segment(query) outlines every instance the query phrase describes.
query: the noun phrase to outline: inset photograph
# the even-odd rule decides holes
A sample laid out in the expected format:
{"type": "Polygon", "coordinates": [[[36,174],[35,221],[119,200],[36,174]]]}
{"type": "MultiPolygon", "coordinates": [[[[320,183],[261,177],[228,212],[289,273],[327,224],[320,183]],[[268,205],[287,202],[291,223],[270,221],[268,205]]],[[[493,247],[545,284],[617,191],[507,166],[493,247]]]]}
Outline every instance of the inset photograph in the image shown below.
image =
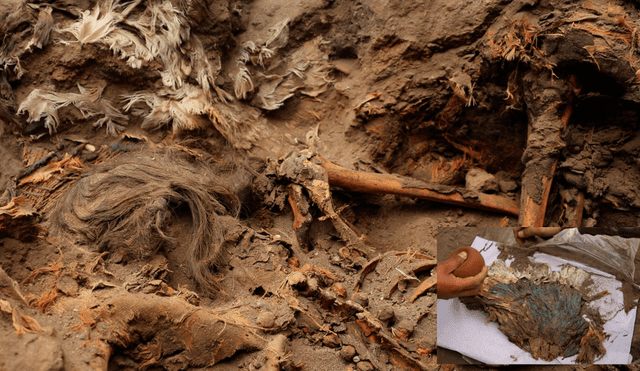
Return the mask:
{"type": "Polygon", "coordinates": [[[437,355],[439,364],[630,364],[640,358],[640,334],[638,330],[636,307],[640,291],[635,274],[639,264],[636,255],[640,241],[640,228],[546,228],[439,228],[437,238],[438,251],[437,280],[437,355]]]}

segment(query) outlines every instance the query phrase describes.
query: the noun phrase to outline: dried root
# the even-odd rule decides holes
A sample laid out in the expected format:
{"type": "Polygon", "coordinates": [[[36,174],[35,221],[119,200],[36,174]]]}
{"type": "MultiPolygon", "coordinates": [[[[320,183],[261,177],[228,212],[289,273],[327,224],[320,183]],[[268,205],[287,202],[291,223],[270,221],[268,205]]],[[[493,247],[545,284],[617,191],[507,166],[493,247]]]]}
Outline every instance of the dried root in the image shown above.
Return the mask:
{"type": "Polygon", "coordinates": [[[28,217],[34,215],[35,211],[31,205],[27,202],[23,196],[19,196],[11,199],[7,205],[0,207],[0,229],[4,228],[3,227],[3,223],[5,220],[8,221],[12,219],[18,219],[22,217],[28,217]]]}
{"type": "Polygon", "coordinates": [[[0,312],[11,314],[12,318],[12,323],[18,335],[28,332],[41,332],[45,330],[40,326],[36,320],[32,318],[22,314],[18,308],[14,306],[12,306],[10,302],[2,299],[0,299],[0,312]]]}
{"type": "Polygon", "coordinates": [[[15,299],[18,299],[26,305],[29,305],[26,299],[22,293],[19,286],[17,282],[10,277],[4,270],[0,265],[0,295],[7,297],[11,297],[15,299]]]}
{"type": "MultiPolygon", "coordinates": [[[[31,205],[31,203],[22,195],[10,199],[8,203],[0,208],[0,236],[9,235],[17,239],[29,238],[37,234],[37,230],[38,228],[35,222],[37,215],[36,209],[31,205]]],[[[4,194],[11,194],[11,189],[4,194]]]]}
{"type": "Polygon", "coordinates": [[[522,61],[529,64],[538,69],[546,69],[553,73],[554,64],[550,62],[548,56],[538,46],[538,39],[539,35],[550,30],[538,26],[532,23],[525,17],[518,20],[511,21],[508,30],[495,35],[492,31],[487,33],[488,38],[487,43],[490,48],[492,58],[496,58],[503,59],[507,61],[522,61]]]}

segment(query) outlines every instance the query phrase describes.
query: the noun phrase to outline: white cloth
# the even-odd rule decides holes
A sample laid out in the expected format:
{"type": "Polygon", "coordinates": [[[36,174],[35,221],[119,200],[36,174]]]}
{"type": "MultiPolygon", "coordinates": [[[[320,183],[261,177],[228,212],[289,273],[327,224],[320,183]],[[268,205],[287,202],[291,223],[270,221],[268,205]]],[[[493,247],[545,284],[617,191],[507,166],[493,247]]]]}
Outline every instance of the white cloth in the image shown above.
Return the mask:
{"type": "MultiPolygon", "coordinates": [[[[559,357],[552,361],[535,360],[530,354],[509,341],[507,337],[498,328],[498,324],[494,322],[485,323],[487,316],[483,311],[470,311],[457,299],[446,300],[438,299],[437,304],[437,334],[438,346],[448,348],[486,364],[575,364],[576,356],[564,358],[559,357]]],[[[607,351],[604,357],[594,362],[598,364],[629,364],[632,359],[630,351],[636,314],[636,307],[626,314],[623,309],[623,293],[618,289],[622,284],[615,277],[590,267],[545,254],[535,253],[532,258],[534,262],[548,263],[552,270],[560,270],[560,265],[568,263],[591,273],[594,282],[592,294],[605,290],[610,291],[608,295],[590,304],[598,308],[605,321],[604,328],[605,334],[611,335],[603,343],[607,351]]],[[[482,253],[486,265],[491,265],[497,258],[500,252],[494,242],[477,237],[471,246],[482,253]]],[[[507,260],[508,267],[512,260],[507,260]]]]}

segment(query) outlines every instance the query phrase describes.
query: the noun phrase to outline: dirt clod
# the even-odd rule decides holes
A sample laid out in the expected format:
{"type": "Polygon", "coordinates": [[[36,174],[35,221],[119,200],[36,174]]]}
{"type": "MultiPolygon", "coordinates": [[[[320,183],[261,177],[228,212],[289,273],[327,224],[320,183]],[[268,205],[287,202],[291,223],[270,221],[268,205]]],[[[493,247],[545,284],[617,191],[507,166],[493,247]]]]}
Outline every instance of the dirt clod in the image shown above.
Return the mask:
{"type": "Polygon", "coordinates": [[[466,189],[474,190],[487,193],[491,193],[496,192],[500,190],[499,186],[498,181],[495,176],[492,175],[481,169],[475,168],[468,171],[465,178],[466,184],[466,189]]]}
{"type": "Polygon", "coordinates": [[[356,354],[356,349],[352,346],[349,345],[341,347],[340,352],[340,356],[347,361],[351,361],[354,357],[356,354]]]}
{"type": "Polygon", "coordinates": [[[30,334],[23,334],[20,339],[17,335],[11,335],[4,337],[0,340],[0,355],[3,360],[3,366],[8,370],[13,370],[26,369],[48,371],[60,371],[65,369],[64,355],[63,350],[59,342],[53,336],[30,334]],[[15,356],[15,354],[26,354],[30,354],[29,359],[23,359],[15,356]]]}
{"type": "Polygon", "coordinates": [[[326,346],[330,348],[336,348],[340,347],[340,340],[338,336],[334,334],[330,334],[325,336],[322,340],[323,344],[326,346]]]}
{"type": "Polygon", "coordinates": [[[383,308],[378,311],[377,318],[381,320],[382,321],[388,321],[394,318],[395,314],[392,308],[387,306],[383,308]]]}
{"type": "Polygon", "coordinates": [[[357,363],[357,369],[360,371],[371,371],[375,370],[374,366],[368,361],[361,361],[357,363]]]}

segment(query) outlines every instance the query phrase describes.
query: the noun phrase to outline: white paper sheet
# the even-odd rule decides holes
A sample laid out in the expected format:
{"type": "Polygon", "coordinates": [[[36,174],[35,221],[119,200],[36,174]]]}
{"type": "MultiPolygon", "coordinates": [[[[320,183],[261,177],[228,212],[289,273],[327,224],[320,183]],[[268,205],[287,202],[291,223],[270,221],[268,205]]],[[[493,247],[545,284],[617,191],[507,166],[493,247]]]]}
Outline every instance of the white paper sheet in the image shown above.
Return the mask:
{"type": "MultiPolygon", "coordinates": [[[[487,315],[480,311],[470,311],[457,299],[446,300],[438,299],[437,304],[437,334],[438,346],[448,348],[486,364],[575,364],[576,356],[565,358],[560,357],[552,361],[535,360],[530,354],[509,341],[507,337],[498,328],[498,324],[494,322],[485,324],[487,315]]],[[[535,253],[531,260],[549,264],[552,270],[560,270],[560,265],[568,263],[591,273],[596,287],[592,293],[596,293],[606,289],[611,294],[591,303],[599,308],[605,322],[604,327],[605,333],[611,336],[603,342],[607,352],[603,358],[594,362],[600,364],[627,364],[631,362],[630,350],[636,313],[636,307],[627,314],[623,311],[623,295],[619,288],[622,284],[611,275],[589,267],[545,254],[535,253]]],[[[477,237],[471,246],[482,253],[486,265],[491,265],[497,258],[500,252],[494,242],[477,237]]],[[[512,260],[507,260],[508,267],[512,260]]]]}

